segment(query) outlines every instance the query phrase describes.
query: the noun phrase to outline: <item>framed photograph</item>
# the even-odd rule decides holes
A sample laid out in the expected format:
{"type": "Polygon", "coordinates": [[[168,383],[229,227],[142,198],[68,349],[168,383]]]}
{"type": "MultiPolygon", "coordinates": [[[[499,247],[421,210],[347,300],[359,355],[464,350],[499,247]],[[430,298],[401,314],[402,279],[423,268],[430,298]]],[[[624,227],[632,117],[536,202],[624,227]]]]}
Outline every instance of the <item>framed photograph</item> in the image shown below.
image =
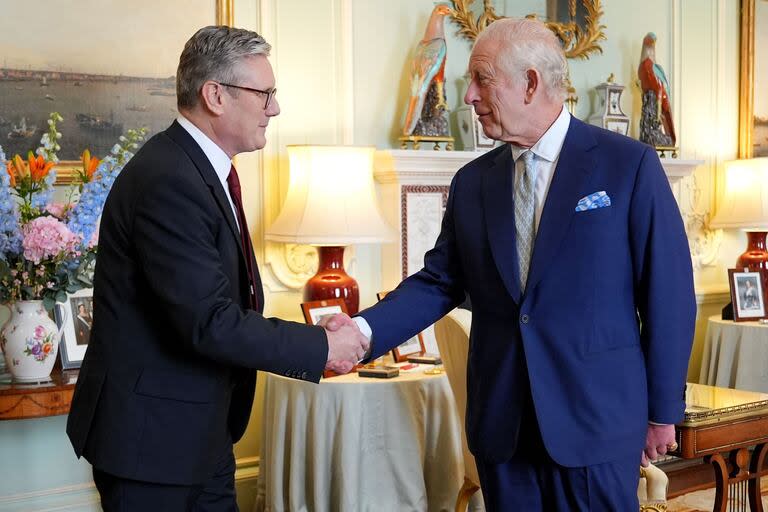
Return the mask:
{"type": "Polygon", "coordinates": [[[749,321],[756,320],[768,317],[766,313],[765,294],[765,270],[733,269],[728,269],[729,277],[730,291],[734,315],[734,321],[749,321]]]}
{"type": "Polygon", "coordinates": [[[740,85],[739,120],[739,158],[768,157],[768,33],[765,29],[768,24],[768,0],[741,0],[741,14],[740,85]]]}
{"type": "Polygon", "coordinates": [[[63,304],[57,303],[55,311],[56,321],[60,328],[64,327],[59,348],[63,370],[80,367],[86,351],[90,337],[93,323],[93,289],[83,289],[73,294],[69,294],[67,302],[63,304]]]}
{"type": "MultiPolygon", "coordinates": [[[[426,353],[425,345],[422,332],[418,334],[392,350],[393,359],[398,363],[407,361],[409,355],[419,354],[420,355],[426,353]]],[[[390,292],[380,292],[376,294],[378,300],[380,301],[390,292]]]]}
{"type": "Polygon", "coordinates": [[[328,300],[311,301],[300,304],[306,324],[315,325],[325,316],[341,313],[347,313],[346,304],[343,299],[326,299],[328,300]]]}
{"type": "Polygon", "coordinates": [[[32,0],[24,2],[4,2],[3,18],[20,22],[7,25],[0,33],[0,53],[5,57],[0,66],[0,139],[9,158],[16,154],[24,155],[37,147],[42,136],[48,129],[47,120],[51,112],[59,112],[64,120],[57,125],[61,134],[57,180],[61,183],[70,183],[85,148],[100,159],[107,155],[122,133],[128,129],[146,127],[149,136],[168,127],[176,116],[175,77],[179,56],[185,43],[195,31],[207,25],[232,24],[232,0],[142,0],[107,2],[99,0],[62,0],[54,2],[32,0]],[[20,20],[33,20],[36,26],[46,27],[30,38],[29,27],[20,20]],[[73,28],[82,26],[87,18],[87,37],[73,37],[73,28]]]}

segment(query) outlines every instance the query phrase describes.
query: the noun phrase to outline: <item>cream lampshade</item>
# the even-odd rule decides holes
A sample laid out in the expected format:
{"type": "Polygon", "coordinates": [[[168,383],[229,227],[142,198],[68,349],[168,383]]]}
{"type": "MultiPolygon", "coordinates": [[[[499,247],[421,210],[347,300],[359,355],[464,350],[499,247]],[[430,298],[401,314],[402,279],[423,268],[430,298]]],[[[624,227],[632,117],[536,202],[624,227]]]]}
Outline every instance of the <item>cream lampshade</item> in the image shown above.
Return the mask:
{"type": "Polygon", "coordinates": [[[747,232],[748,244],[747,249],[739,258],[736,264],[737,268],[747,267],[751,269],[768,268],[768,251],[766,251],[766,233],[768,229],[768,158],[752,158],[754,159],[736,160],[725,163],[725,188],[721,203],[715,216],[710,223],[710,227],[726,229],[733,228],[741,229],[747,232]]]}
{"type": "Polygon", "coordinates": [[[290,170],[289,186],[285,203],[276,220],[266,231],[266,240],[313,245],[318,246],[319,266],[317,274],[308,281],[304,291],[304,300],[319,300],[333,298],[344,298],[350,315],[356,313],[359,305],[359,292],[356,281],[345,273],[343,266],[343,254],[345,245],[388,242],[394,238],[393,232],[382,218],[378,209],[373,177],[374,147],[302,145],[287,146],[290,170]]]}

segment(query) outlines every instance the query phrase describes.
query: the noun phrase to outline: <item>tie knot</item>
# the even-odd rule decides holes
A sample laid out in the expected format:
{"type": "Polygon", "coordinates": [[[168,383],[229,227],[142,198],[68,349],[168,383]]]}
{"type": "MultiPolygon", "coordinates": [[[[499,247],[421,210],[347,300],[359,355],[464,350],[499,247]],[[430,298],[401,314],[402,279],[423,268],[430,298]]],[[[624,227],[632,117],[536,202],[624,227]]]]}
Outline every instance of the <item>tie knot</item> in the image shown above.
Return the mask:
{"type": "Polygon", "coordinates": [[[527,151],[523,152],[521,156],[523,160],[523,162],[526,168],[527,169],[531,168],[532,165],[534,160],[535,155],[534,154],[531,150],[525,150],[527,151]]]}

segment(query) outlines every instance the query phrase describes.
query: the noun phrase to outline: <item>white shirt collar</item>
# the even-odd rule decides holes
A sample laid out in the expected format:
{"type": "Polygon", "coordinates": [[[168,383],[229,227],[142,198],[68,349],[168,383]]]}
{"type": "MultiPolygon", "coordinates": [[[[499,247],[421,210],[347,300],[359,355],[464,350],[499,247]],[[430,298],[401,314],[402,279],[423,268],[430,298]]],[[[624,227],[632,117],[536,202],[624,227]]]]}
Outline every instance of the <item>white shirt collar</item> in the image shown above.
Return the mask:
{"type": "MultiPolygon", "coordinates": [[[[558,157],[563,145],[569,127],[571,116],[567,109],[563,106],[559,115],[555,121],[536,143],[530,149],[536,156],[549,162],[554,162],[558,157]]],[[[528,149],[520,147],[514,144],[509,144],[515,161],[528,149]]]]}
{"type": "Polygon", "coordinates": [[[210,162],[223,186],[226,192],[228,188],[226,182],[230,172],[232,162],[228,155],[206,135],[195,125],[180,113],[176,120],[192,137],[200,147],[210,162]]]}

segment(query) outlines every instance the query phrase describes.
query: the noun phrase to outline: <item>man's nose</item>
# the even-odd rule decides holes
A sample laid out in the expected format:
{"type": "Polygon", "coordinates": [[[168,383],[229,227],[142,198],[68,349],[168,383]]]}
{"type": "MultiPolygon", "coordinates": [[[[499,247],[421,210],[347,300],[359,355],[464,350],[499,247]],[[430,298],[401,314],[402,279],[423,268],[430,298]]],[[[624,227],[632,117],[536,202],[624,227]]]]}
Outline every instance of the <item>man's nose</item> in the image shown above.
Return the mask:
{"type": "Polygon", "coordinates": [[[477,87],[474,80],[471,80],[468,88],[465,94],[464,99],[465,104],[471,105],[480,99],[477,93],[477,87]]]}

